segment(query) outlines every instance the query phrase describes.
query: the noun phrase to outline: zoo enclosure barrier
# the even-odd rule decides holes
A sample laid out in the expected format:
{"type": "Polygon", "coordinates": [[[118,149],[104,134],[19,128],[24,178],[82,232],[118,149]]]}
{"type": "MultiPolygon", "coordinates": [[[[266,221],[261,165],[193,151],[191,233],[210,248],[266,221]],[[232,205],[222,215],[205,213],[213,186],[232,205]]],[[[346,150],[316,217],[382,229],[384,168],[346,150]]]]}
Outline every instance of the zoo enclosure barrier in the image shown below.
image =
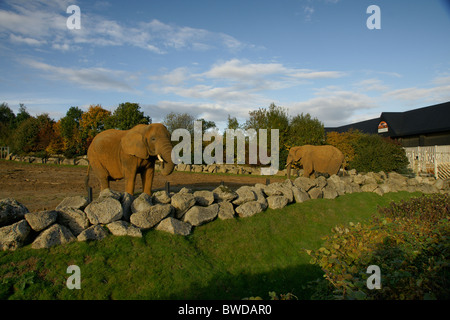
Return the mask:
{"type": "Polygon", "coordinates": [[[8,157],[9,153],[9,147],[0,147],[0,159],[4,159],[8,157]]]}
{"type": "Polygon", "coordinates": [[[424,174],[433,175],[437,179],[446,179],[450,178],[450,144],[445,146],[438,146],[416,147],[411,147],[405,148],[406,154],[409,161],[409,167],[417,174],[424,174]]]}

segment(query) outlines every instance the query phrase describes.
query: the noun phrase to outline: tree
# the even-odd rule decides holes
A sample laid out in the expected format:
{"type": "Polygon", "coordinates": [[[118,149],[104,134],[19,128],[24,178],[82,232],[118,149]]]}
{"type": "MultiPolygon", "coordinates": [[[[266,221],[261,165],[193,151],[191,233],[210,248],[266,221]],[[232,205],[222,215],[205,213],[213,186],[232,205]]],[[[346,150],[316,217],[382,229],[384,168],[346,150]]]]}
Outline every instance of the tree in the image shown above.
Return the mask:
{"type": "Polygon", "coordinates": [[[111,116],[111,112],[102,108],[101,105],[91,105],[88,110],[88,111],[83,113],[80,122],[80,129],[82,148],[83,153],[87,152],[87,150],[94,137],[99,133],[105,129],[105,126],[111,116]]]}
{"type": "Polygon", "coordinates": [[[10,137],[13,129],[15,129],[15,119],[16,117],[14,113],[9,107],[7,103],[3,103],[1,104],[0,105],[0,146],[8,146],[10,143],[10,137]]]}
{"type": "Polygon", "coordinates": [[[319,145],[323,144],[325,140],[325,136],[324,125],[316,118],[312,118],[309,113],[305,114],[301,113],[300,115],[297,115],[290,120],[289,126],[287,143],[289,148],[293,146],[300,146],[309,144],[312,145],[319,145]]]}
{"type": "Polygon", "coordinates": [[[13,135],[12,152],[20,154],[25,154],[36,151],[35,147],[37,143],[37,138],[39,130],[39,121],[34,117],[30,117],[20,123],[13,135]]]}
{"type": "Polygon", "coordinates": [[[362,133],[357,130],[350,129],[349,131],[340,133],[336,132],[330,132],[327,134],[326,141],[327,144],[334,146],[340,150],[344,154],[344,158],[343,167],[345,168],[353,161],[355,156],[355,152],[354,147],[357,141],[360,137],[362,133]]]}
{"type": "Polygon", "coordinates": [[[31,117],[31,115],[27,112],[26,107],[23,103],[19,104],[19,112],[16,116],[16,125],[17,127],[24,121],[31,117]]]}
{"type": "Polygon", "coordinates": [[[171,113],[167,114],[163,121],[163,123],[167,128],[170,133],[171,133],[175,130],[180,128],[187,129],[191,134],[191,136],[193,136],[194,130],[194,120],[195,118],[191,115],[187,113],[181,113],[169,112],[171,113]]]}
{"type": "MultiPolygon", "coordinates": [[[[81,136],[80,129],[80,122],[82,118],[83,112],[80,108],[72,106],[67,112],[65,117],[61,118],[57,125],[56,132],[59,132],[62,139],[63,146],[62,151],[66,157],[71,158],[75,156],[83,153],[83,149],[81,136]]],[[[55,147],[56,150],[58,147],[55,147]]]]}
{"type": "Polygon", "coordinates": [[[118,107],[114,112],[110,119],[109,127],[121,130],[127,130],[133,127],[138,124],[150,124],[152,121],[149,116],[144,116],[144,112],[140,111],[140,107],[138,103],[133,103],[127,102],[125,103],[121,103],[118,107]]]}

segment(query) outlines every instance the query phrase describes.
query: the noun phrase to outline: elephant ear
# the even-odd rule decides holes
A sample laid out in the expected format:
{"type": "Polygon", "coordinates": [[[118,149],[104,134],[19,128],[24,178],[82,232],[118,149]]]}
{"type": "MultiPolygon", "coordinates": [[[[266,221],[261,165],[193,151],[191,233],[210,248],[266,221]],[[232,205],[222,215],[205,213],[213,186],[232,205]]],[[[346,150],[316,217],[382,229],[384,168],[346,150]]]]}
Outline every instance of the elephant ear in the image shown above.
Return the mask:
{"type": "Polygon", "coordinates": [[[149,156],[146,145],[144,141],[144,137],[140,133],[132,131],[130,131],[121,139],[121,143],[122,149],[126,154],[132,155],[142,159],[147,159],[149,156]]]}

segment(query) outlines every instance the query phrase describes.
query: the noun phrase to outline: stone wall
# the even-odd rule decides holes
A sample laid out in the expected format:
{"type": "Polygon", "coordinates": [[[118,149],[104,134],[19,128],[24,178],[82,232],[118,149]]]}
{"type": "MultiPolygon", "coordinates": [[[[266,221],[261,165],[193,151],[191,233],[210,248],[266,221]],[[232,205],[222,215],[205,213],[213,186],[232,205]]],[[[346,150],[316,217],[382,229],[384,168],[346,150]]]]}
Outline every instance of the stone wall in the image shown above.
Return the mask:
{"type": "Polygon", "coordinates": [[[318,198],[333,199],[344,194],[358,192],[372,192],[382,195],[389,192],[403,191],[428,193],[450,193],[450,180],[436,180],[432,178],[408,178],[396,173],[377,173],[357,174],[353,171],[348,175],[341,177],[334,175],[327,179],[322,176],[315,179],[308,179],[303,177],[265,185],[243,186],[234,191],[225,186],[220,186],[212,191],[194,191],[184,188],[178,192],[167,194],[165,190],[156,192],[151,196],[143,193],[135,199],[131,195],[117,192],[107,189],[102,191],[97,199],[90,203],[83,196],[67,197],[53,210],[29,213],[27,208],[13,199],[0,199],[0,249],[5,250],[14,250],[28,244],[35,249],[46,248],[74,241],[101,240],[108,235],[142,237],[142,230],[154,229],[186,236],[190,234],[194,228],[217,219],[248,218],[267,209],[281,209],[292,203],[298,203],[318,198]]]}

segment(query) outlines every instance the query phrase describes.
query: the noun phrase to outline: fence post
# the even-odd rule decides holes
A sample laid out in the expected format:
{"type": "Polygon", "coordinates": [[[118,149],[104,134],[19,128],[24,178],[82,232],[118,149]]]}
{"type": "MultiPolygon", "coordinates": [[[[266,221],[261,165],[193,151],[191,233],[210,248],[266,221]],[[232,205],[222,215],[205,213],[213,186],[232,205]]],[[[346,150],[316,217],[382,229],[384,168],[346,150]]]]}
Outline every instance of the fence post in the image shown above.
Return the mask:
{"type": "Polygon", "coordinates": [[[439,178],[438,169],[438,162],[437,149],[438,149],[436,144],[434,147],[434,168],[435,178],[437,179],[439,178]]]}

